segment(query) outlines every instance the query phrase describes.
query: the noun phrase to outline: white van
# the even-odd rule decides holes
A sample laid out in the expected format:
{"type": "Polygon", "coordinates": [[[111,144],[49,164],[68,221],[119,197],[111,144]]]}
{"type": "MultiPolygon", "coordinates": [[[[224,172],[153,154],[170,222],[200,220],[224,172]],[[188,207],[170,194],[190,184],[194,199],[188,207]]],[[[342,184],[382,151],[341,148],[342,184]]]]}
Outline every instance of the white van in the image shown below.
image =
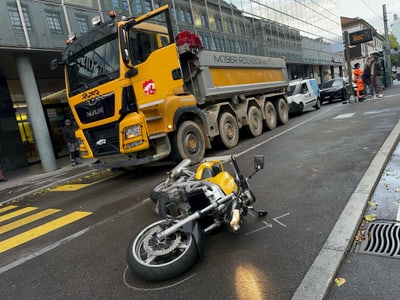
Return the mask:
{"type": "Polygon", "coordinates": [[[316,79],[301,79],[295,80],[290,81],[289,85],[290,89],[287,94],[288,98],[288,102],[291,113],[301,113],[305,110],[311,108],[319,109],[321,106],[318,84],[316,79]]]}

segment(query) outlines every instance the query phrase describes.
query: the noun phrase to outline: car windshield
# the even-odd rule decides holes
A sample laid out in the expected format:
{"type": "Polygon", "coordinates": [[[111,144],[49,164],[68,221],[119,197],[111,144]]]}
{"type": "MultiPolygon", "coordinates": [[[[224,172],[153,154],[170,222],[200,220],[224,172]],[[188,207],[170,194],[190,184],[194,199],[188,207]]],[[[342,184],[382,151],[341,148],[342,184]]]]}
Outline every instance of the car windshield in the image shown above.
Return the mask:
{"type": "Polygon", "coordinates": [[[331,80],[327,81],[322,84],[321,88],[324,89],[332,87],[339,87],[343,85],[342,80],[338,79],[334,79],[336,80],[331,80]]]}
{"type": "Polygon", "coordinates": [[[300,84],[296,84],[294,85],[290,85],[290,89],[287,94],[288,96],[292,96],[298,94],[300,91],[300,84]]]}
{"type": "Polygon", "coordinates": [[[67,58],[66,64],[67,68],[67,75],[70,91],[71,94],[75,94],[102,83],[109,81],[118,77],[120,68],[119,61],[119,55],[117,33],[113,33],[95,42],[89,46],[84,48],[75,54],[67,58]]]}

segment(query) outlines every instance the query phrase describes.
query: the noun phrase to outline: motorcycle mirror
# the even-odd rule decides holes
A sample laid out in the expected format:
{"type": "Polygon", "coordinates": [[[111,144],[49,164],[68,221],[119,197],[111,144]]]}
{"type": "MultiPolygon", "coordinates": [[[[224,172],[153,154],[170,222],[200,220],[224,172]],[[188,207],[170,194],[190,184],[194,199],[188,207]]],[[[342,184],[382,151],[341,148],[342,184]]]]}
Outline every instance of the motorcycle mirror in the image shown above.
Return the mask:
{"type": "Polygon", "coordinates": [[[254,160],[254,167],[256,171],[260,170],[264,168],[264,155],[255,155],[254,160]]]}

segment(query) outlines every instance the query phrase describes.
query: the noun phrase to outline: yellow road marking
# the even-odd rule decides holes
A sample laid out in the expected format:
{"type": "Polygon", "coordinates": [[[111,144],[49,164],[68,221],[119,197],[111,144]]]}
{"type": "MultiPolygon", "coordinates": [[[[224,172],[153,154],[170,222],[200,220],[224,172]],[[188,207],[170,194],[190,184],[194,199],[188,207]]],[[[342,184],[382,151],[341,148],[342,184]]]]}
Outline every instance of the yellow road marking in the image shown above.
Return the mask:
{"type": "Polygon", "coordinates": [[[48,209],[46,210],[45,210],[18,220],[8,224],[1,226],[0,227],[0,234],[2,234],[20,227],[35,221],[53,214],[60,211],[60,209],[48,209]]]}
{"type": "Polygon", "coordinates": [[[34,239],[44,235],[50,232],[60,228],[66,225],[76,221],[92,214],[91,212],[76,211],[67,215],[54,220],[25,232],[12,237],[1,242],[0,243],[0,254],[8,250],[23,244],[34,239]]]}
{"type": "Polygon", "coordinates": [[[5,212],[12,209],[18,207],[14,205],[10,205],[3,208],[0,208],[0,213],[5,212]]]}
{"type": "Polygon", "coordinates": [[[81,184],[65,184],[52,189],[49,191],[57,191],[55,192],[64,191],[76,191],[87,187],[98,183],[112,178],[118,176],[116,175],[108,177],[92,182],[93,183],[81,184]]]}
{"type": "Polygon", "coordinates": [[[20,209],[11,213],[5,214],[7,215],[0,216],[0,222],[2,222],[21,215],[37,209],[39,209],[36,207],[27,207],[20,209]]]}
{"type": "Polygon", "coordinates": [[[53,189],[50,190],[53,191],[76,191],[86,187],[92,184],[66,184],[57,187],[53,189]]]}

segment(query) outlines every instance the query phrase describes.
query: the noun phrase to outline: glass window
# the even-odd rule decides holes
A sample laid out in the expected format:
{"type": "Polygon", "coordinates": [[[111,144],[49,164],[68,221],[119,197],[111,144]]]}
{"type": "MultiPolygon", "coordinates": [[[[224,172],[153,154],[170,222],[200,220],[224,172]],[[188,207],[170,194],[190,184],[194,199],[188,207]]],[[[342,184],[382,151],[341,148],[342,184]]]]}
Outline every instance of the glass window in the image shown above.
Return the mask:
{"type": "Polygon", "coordinates": [[[187,11],[187,16],[188,24],[193,25],[193,18],[190,10],[187,11]]]}
{"type": "Polygon", "coordinates": [[[57,12],[46,11],[46,18],[50,32],[56,34],[63,34],[63,31],[61,25],[61,19],[59,13],[57,12]]]}
{"type": "MultiPolygon", "coordinates": [[[[21,30],[23,29],[22,23],[19,14],[18,10],[16,5],[8,4],[8,10],[11,23],[14,28],[14,29],[21,30]]],[[[22,7],[23,16],[25,21],[25,25],[28,31],[33,31],[32,26],[28,12],[27,7],[23,6],[22,7]]]]}
{"type": "Polygon", "coordinates": [[[112,8],[118,10],[120,7],[119,1],[117,0],[112,0],[111,5],[112,3],[112,8]]]}
{"type": "Polygon", "coordinates": [[[87,17],[81,15],[77,15],[76,18],[78,28],[79,32],[80,33],[88,32],[89,28],[87,17]]]}
{"type": "Polygon", "coordinates": [[[150,12],[152,10],[151,1],[150,0],[146,0],[145,3],[146,8],[146,12],[150,12]]]}

